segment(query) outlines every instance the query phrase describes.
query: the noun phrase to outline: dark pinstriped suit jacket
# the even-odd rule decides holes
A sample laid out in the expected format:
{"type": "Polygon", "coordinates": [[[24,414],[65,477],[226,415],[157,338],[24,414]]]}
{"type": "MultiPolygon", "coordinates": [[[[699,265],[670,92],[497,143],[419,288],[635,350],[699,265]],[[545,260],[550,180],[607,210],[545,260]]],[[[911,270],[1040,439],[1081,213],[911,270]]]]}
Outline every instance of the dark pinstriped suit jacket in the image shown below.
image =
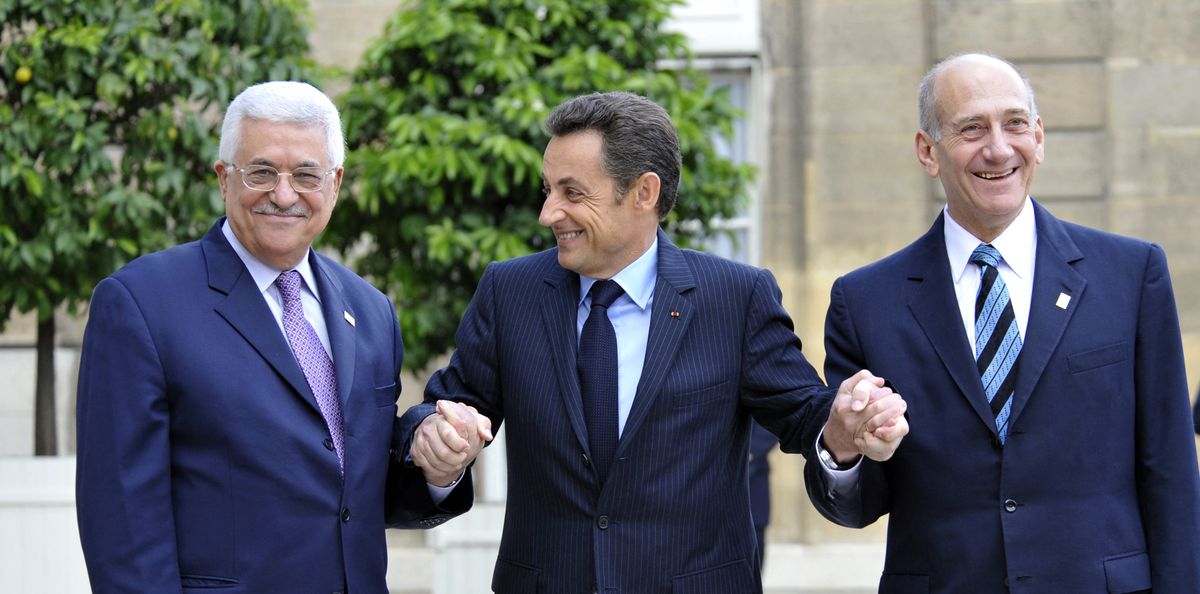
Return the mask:
{"type": "Polygon", "coordinates": [[[426,387],[425,403],[409,410],[402,423],[410,432],[432,409],[434,401],[445,398],[471,403],[495,422],[506,421],[509,488],[504,532],[492,584],[495,592],[570,594],[597,591],[623,594],[708,593],[735,594],[760,592],[755,537],[749,509],[746,472],[751,415],[781,438],[784,451],[797,451],[814,440],[827,415],[832,395],[805,359],[770,272],[674,246],[660,230],[657,277],[645,365],[609,478],[602,487],[592,469],[576,371],[578,276],[559,266],[556,249],[489,266],[457,332],[457,349],[448,367],[435,374],[426,387]]]}

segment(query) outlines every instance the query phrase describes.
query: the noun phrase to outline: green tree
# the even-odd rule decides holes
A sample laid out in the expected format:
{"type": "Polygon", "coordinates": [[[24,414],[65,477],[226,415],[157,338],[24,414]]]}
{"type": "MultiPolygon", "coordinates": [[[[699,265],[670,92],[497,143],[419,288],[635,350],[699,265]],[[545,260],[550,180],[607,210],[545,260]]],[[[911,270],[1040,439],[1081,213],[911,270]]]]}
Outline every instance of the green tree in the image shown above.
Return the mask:
{"type": "Polygon", "coordinates": [[[55,454],[53,369],[54,309],[64,304],[72,311],[87,301],[96,282],[134,257],[198,236],[222,207],[210,167],[216,157],[220,110],[241,87],[267,78],[301,78],[307,71],[307,6],[302,0],[175,0],[112,2],[76,2],[68,0],[0,0],[0,226],[0,326],[14,310],[38,313],[35,453],[55,454]]]}
{"type": "Polygon", "coordinates": [[[536,223],[541,202],[540,158],[548,139],[541,123],[554,107],[572,96],[597,91],[628,90],[651,98],[667,108],[679,130],[684,162],[679,204],[665,224],[674,237],[684,241],[711,233],[713,220],[736,214],[753,171],[718,156],[711,141],[715,134],[731,135],[736,109],[694,67],[683,35],[663,30],[674,0],[413,0],[389,20],[381,37],[370,46],[341,101],[349,146],[347,187],[325,239],[353,257],[353,266],[394,297],[405,334],[408,367],[419,369],[452,346],[454,330],[487,263],[551,247],[553,237],[536,223]]]}

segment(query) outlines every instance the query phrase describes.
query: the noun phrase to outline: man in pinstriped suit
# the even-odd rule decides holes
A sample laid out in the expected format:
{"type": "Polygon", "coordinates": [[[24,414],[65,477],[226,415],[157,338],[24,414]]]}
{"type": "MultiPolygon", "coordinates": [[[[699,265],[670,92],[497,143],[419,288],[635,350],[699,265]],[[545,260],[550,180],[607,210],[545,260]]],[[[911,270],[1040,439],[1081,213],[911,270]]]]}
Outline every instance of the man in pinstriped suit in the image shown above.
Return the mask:
{"type": "Polygon", "coordinates": [[[825,429],[827,438],[839,437],[875,460],[889,457],[907,430],[903,399],[865,371],[845,381],[837,392],[826,388],[803,355],[770,272],[674,246],[657,225],[675,203],[680,166],[678,142],[668,114],[658,105],[628,92],[580,96],[558,107],[546,121],[552,135],[542,163],[545,198],[540,221],[556,234],[557,249],[489,266],[457,332],[457,353],[428,383],[424,403],[406,412],[401,426],[412,433],[412,459],[438,459],[441,435],[420,425],[439,399],[471,404],[498,424],[507,421],[508,499],[504,531],[491,587],[498,593],[758,593],[761,588],[747,488],[746,464],[752,417],[780,437],[783,451],[813,450],[835,397],[849,403],[825,429]],[[591,285],[611,278],[622,291],[607,309],[616,338],[617,400],[611,421],[619,435],[610,463],[589,442],[588,426],[595,422],[577,372],[577,343],[591,312],[591,285]]]}

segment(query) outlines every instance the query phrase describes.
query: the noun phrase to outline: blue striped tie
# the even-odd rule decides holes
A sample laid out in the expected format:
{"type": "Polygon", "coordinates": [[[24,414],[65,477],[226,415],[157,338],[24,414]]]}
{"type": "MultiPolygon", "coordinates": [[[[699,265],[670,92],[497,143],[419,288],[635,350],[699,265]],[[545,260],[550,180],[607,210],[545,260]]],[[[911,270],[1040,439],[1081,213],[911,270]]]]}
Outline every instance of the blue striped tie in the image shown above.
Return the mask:
{"type": "Polygon", "coordinates": [[[1016,365],[1022,342],[1005,282],[998,272],[998,266],[1002,258],[998,251],[989,244],[980,244],[971,255],[970,261],[979,265],[982,269],[980,290],[977,296],[975,308],[975,329],[977,365],[996,425],[1001,444],[1006,442],[1016,376],[1016,365]]]}

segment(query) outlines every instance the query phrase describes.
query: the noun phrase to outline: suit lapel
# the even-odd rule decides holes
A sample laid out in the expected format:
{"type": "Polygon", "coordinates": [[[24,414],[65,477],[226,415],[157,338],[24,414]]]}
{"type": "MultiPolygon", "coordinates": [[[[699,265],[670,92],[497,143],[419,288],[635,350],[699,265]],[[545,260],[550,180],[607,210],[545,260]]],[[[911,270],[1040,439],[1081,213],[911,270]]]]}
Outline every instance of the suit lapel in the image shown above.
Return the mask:
{"type": "Polygon", "coordinates": [[[342,286],[339,280],[329,272],[315,251],[311,252],[310,261],[318,281],[322,310],[333,356],[339,396],[344,411],[348,410],[347,401],[353,385],[356,355],[355,326],[348,321],[355,317],[355,313],[345,299],[342,286]]]}
{"type": "Polygon", "coordinates": [[[906,296],[910,310],[962,394],[983,423],[994,432],[995,425],[961,318],[946,251],[943,229],[944,213],[938,217],[931,229],[917,243],[917,249],[912,256],[906,296]]]}
{"type": "Polygon", "coordinates": [[[1067,234],[1064,225],[1034,201],[1037,236],[1037,246],[1034,282],[1026,331],[1019,359],[1010,426],[1015,428],[1020,413],[1027,403],[1051,356],[1057,348],[1067,326],[1083,296],[1088,281],[1072,265],[1083,258],[1083,254],[1067,234]],[[1064,309],[1056,305],[1062,293],[1071,298],[1064,309]]]}
{"type": "Polygon", "coordinates": [[[579,294],[579,276],[555,264],[544,278],[545,292],[541,301],[541,312],[544,329],[548,340],[554,372],[558,381],[569,421],[582,448],[591,455],[583,412],[582,399],[579,385],[576,360],[578,345],[576,325],[579,294]]]}
{"type": "Polygon", "coordinates": [[[684,294],[696,287],[695,279],[682,253],[660,229],[658,233],[658,270],[651,312],[650,326],[645,360],[630,413],[626,421],[615,455],[620,457],[648,415],[654,401],[661,391],[660,387],[682,343],[682,339],[694,316],[694,306],[684,294]]]}
{"type": "Polygon", "coordinates": [[[213,308],[258,352],[277,373],[315,408],[319,409],[309,386],[288,344],[255,282],[221,232],[222,218],[205,236],[201,242],[206,264],[210,288],[227,296],[213,308]]]}

